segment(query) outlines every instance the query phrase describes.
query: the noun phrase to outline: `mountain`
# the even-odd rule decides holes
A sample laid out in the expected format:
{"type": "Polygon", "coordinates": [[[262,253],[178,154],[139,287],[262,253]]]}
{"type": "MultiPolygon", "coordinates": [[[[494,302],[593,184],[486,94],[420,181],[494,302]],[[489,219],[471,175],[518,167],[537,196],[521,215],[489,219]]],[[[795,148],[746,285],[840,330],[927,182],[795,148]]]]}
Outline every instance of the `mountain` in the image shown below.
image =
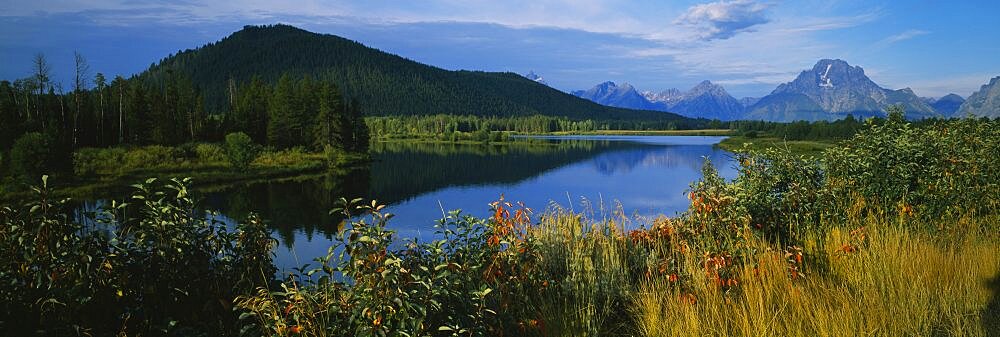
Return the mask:
{"type": "Polygon", "coordinates": [[[953,117],[961,105],[966,100],[962,97],[953,93],[944,96],[938,99],[925,99],[925,102],[933,108],[938,113],[946,117],[953,117]]]}
{"type": "Polygon", "coordinates": [[[548,85],[548,84],[544,79],[544,78],[534,73],[534,71],[529,71],[528,73],[524,75],[524,77],[537,83],[543,84],[544,85],[548,85]]]}
{"type": "Polygon", "coordinates": [[[657,93],[650,91],[644,91],[640,94],[649,101],[653,103],[662,103],[667,106],[671,106],[683,96],[683,94],[680,90],[673,88],[657,93]]]}
{"type": "Polygon", "coordinates": [[[599,84],[587,90],[578,90],[571,93],[575,96],[586,99],[599,104],[607,106],[625,108],[647,110],[654,110],[658,106],[649,101],[632,86],[628,83],[624,83],[620,86],[613,82],[608,81],[599,84]]]}
{"type": "Polygon", "coordinates": [[[228,111],[228,93],[230,80],[238,85],[248,82],[253,76],[260,76],[265,82],[274,83],[283,73],[335,81],[347,97],[357,100],[366,115],[413,115],[446,114],[490,116],[516,116],[539,115],[559,116],[577,119],[688,121],[680,116],[653,111],[639,111],[602,106],[573,96],[513,73],[470,71],[451,71],[423,64],[375,49],[335,35],[313,33],[288,25],[248,26],[219,41],[169,56],[138,76],[138,80],[153,85],[160,85],[166,77],[179,73],[189,77],[193,85],[203,90],[207,111],[228,111]]]}
{"type": "Polygon", "coordinates": [[[746,97],[739,99],[739,103],[745,108],[743,109],[748,108],[759,102],[761,98],[757,97],[746,97]]]}
{"type": "Polygon", "coordinates": [[[690,90],[685,93],[673,104],[668,107],[669,111],[679,114],[683,116],[711,119],[726,120],[733,120],[740,119],[744,109],[740,102],[733,97],[723,88],[706,80],[700,83],[690,90]]]}
{"type": "Polygon", "coordinates": [[[746,113],[748,118],[778,121],[839,119],[851,114],[860,117],[885,116],[885,107],[895,104],[903,104],[908,119],[918,119],[941,116],[934,109],[918,97],[909,89],[893,90],[882,88],[867,77],[861,67],[853,66],[842,60],[823,59],[816,63],[812,69],[801,72],[795,80],[779,85],[772,93],[749,108],[746,113]],[[822,112],[816,111],[817,106],[822,112]]]}
{"type": "Polygon", "coordinates": [[[650,91],[639,92],[633,87],[627,83],[620,86],[610,81],[599,84],[588,90],[573,91],[573,94],[600,104],[617,107],[670,112],[692,118],[731,120],[739,119],[744,107],[723,88],[706,80],[700,83],[688,91],[683,93],[676,89],[668,89],[658,93],[650,91]]]}
{"type": "Polygon", "coordinates": [[[1000,76],[991,79],[989,83],[982,86],[979,91],[973,93],[960,107],[954,116],[964,116],[971,115],[979,117],[988,117],[995,118],[1000,117],[1000,76]]]}

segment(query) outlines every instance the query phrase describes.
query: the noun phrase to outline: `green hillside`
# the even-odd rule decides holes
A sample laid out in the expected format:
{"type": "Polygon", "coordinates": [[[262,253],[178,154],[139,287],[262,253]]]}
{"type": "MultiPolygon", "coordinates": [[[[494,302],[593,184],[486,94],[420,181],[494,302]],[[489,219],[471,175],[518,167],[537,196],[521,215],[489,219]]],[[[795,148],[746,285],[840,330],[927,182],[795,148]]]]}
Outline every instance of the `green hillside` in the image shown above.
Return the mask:
{"type": "Polygon", "coordinates": [[[286,71],[296,77],[308,75],[317,79],[330,79],[338,83],[347,96],[358,100],[366,115],[407,115],[452,114],[488,116],[523,116],[540,114],[578,119],[655,120],[688,120],[676,114],[606,107],[581,99],[511,73],[471,71],[451,71],[423,64],[365,46],[359,43],[333,35],[313,33],[287,25],[266,26],[249,26],[217,42],[169,56],[139,76],[144,80],[157,82],[170,71],[179,71],[189,76],[197,87],[201,88],[209,111],[227,111],[230,79],[238,87],[257,74],[272,84],[286,71]]]}

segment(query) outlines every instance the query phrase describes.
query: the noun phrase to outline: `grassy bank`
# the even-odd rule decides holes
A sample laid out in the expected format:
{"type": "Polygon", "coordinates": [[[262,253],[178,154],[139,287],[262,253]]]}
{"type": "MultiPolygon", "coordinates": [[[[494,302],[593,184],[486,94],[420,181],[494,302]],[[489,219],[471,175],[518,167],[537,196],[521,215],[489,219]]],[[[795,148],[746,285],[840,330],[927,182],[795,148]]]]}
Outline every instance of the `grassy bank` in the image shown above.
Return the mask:
{"type": "MultiPolygon", "coordinates": [[[[166,146],[119,147],[111,148],[86,148],[78,150],[73,154],[73,174],[60,174],[50,179],[56,187],[52,192],[53,196],[83,198],[104,194],[108,191],[122,191],[135,182],[151,178],[165,179],[181,176],[192,178],[198,188],[209,187],[242,182],[295,176],[332,169],[345,168],[368,163],[367,156],[350,153],[333,154],[307,151],[301,148],[283,149],[265,149],[259,152],[245,170],[235,169],[228,159],[221,145],[209,143],[198,143],[174,147],[166,146]]],[[[0,201],[21,200],[32,193],[26,188],[19,188],[16,183],[9,183],[14,187],[4,193],[0,201]]]]}
{"type": "Polygon", "coordinates": [[[773,149],[787,151],[793,153],[813,156],[817,156],[827,149],[835,146],[838,140],[798,140],[790,141],[768,136],[748,137],[744,135],[733,135],[721,141],[718,145],[721,148],[731,152],[763,151],[773,149]]]}
{"type": "Polygon", "coordinates": [[[698,129],[696,130],[605,130],[583,131],[567,131],[547,133],[542,135],[554,135],[558,136],[565,135],[604,135],[627,136],[730,136],[734,134],[734,130],[726,129],[698,129]]]}

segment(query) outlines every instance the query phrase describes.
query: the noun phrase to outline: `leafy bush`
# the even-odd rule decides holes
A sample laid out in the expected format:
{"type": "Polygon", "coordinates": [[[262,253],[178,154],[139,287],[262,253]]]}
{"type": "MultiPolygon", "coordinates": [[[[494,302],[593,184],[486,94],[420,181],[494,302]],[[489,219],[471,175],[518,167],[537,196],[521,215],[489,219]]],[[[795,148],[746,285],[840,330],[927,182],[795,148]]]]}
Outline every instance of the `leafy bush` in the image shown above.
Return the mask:
{"type": "Polygon", "coordinates": [[[385,228],[391,215],[381,211],[384,206],[375,203],[361,204],[359,199],[350,202],[342,200],[346,207],[337,211],[350,218],[363,211],[364,218],[351,224],[335,241],[327,256],[318,258],[319,268],[306,271],[285,282],[276,293],[260,288],[255,295],[240,298],[236,305],[245,312],[246,325],[263,335],[292,335],[300,333],[324,336],[419,336],[442,335],[481,336],[500,334],[504,331],[523,332],[523,320],[515,319],[533,310],[513,304],[524,303],[533,290],[540,288],[542,281],[537,278],[533,244],[527,235],[527,209],[512,209],[510,203],[498,202],[493,205],[496,215],[489,222],[453,212],[435,226],[443,239],[428,243],[409,242],[399,249],[392,249],[396,233],[385,228]]]}
{"type": "Polygon", "coordinates": [[[49,173],[53,159],[53,144],[46,135],[35,132],[25,134],[16,140],[10,152],[10,165],[12,174],[20,178],[32,180],[44,174],[49,173]]]}
{"type": "Polygon", "coordinates": [[[260,151],[258,145],[254,143],[248,135],[241,132],[228,134],[225,139],[226,155],[231,165],[235,170],[243,172],[247,171],[250,165],[257,157],[260,151]]]}
{"type": "Polygon", "coordinates": [[[232,231],[223,223],[207,220],[205,214],[197,211],[188,193],[186,180],[159,181],[151,179],[138,186],[129,203],[112,202],[96,213],[82,219],[69,216],[66,200],[52,200],[47,184],[47,178],[43,177],[42,185],[35,189],[36,199],[16,208],[8,207],[0,208],[0,292],[0,330],[13,335],[41,334],[52,335],[196,335],[234,335],[235,316],[228,307],[233,298],[265,284],[275,270],[270,259],[274,243],[260,219],[253,215],[232,231]]]}

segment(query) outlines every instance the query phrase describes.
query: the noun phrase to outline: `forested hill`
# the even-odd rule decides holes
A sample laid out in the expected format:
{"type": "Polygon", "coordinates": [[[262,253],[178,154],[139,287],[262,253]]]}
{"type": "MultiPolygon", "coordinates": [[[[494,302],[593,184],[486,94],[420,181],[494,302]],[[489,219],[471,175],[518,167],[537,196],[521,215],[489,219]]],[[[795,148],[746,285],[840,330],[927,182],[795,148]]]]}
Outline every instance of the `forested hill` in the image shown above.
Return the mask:
{"type": "Polygon", "coordinates": [[[682,116],[667,113],[606,107],[559,91],[512,73],[469,71],[451,71],[423,64],[365,46],[359,43],[333,35],[313,33],[287,25],[266,26],[248,26],[217,42],[169,56],[139,76],[143,79],[156,81],[171,70],[188,75],[205,96],[208,111],[228,111],[229,93],[258,74],[267,82],[273,83],[285,72],[298,76],[310,75],[315,79],[331,79],[339,84],[347,96],[358,100],[366,115],[407,115],[452,114],[488,116],[518,116],[539,114],[577,119],[654,120],[688,121],[682,116]]]}

